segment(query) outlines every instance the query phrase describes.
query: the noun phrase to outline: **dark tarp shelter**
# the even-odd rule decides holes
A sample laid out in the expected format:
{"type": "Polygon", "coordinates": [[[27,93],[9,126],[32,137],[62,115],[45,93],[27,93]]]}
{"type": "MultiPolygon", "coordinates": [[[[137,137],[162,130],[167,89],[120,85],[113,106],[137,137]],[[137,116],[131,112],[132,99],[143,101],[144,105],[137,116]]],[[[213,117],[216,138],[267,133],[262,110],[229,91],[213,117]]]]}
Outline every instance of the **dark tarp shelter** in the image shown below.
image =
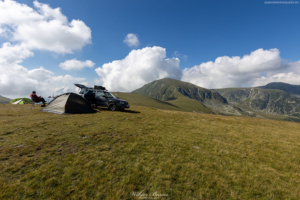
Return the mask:
{"type": "Polygon", "coordinates": [[[90,103],[83,98],[79,95],[74,93],[64,93],[66,94],[59,95],[48,104],[47,107],[44,108],[40,111],[49,112],[60,114],[71,114],[88,113],[92,113],[96,112],[93,108],[92,110],[90,103]]]}

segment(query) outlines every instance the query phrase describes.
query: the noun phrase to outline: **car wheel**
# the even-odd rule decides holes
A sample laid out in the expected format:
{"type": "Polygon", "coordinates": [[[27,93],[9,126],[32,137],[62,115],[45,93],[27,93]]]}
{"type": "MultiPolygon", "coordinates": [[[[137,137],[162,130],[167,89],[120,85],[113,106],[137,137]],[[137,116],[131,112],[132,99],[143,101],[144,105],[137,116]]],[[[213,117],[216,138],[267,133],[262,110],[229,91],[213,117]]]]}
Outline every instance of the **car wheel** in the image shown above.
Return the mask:
{"type": "Polygon", "coordinates": [[[115,111],[117,108],[116,104],[112,103],[110,105],[109,103],[108,109],[111,111],[115,111]]]}

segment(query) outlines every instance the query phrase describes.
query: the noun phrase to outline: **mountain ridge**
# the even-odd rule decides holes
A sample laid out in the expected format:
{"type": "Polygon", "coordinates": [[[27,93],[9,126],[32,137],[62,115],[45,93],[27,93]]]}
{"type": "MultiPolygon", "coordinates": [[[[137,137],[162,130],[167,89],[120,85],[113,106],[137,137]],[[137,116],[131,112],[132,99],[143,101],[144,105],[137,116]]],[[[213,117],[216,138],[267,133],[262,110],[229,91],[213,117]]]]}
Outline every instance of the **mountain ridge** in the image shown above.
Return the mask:
{"type": "Polygon", "coordinates": [[[300,120],[300,99],[297,95],[297,86],[292,86],[293,90],[290,89],[289,84],[283,83],[270,83],[265,86],[245,88],[231,88],[215,89],[211,90],[197,86],[191,83],[181,81],[167,78],[157,80],[147,84],[140,88],[132,92],[170,103],[179,102],[178,99],[181,99],[177,106],[187,106],[182,104],[188,99],[192,99],[203,105],[203,107],[210,109],[212,113],[230,115],[245,115],[255,117],[288,119],[292,121],[296,120],[300,120]],[[286,88],[284,92],[282,88],[286,88]]]}
{"type": "Polygon", "coordinates": [[[182,99],[182,96],[195,100],[199,103],[208,108],[214,113],[219,114],[239,115],[246,114],[242,110],[237,108],[229,103],[224,97],[217,92],[204,88],[195,85],[191,83],[181,81],[167,78],[157,80],[147,84],[142,87],[138,89],[133,91],[132,93],[136,93],[148,96],[152,98],[157,99],[164,101],[174,101],[177,99],[182,99]]]}
{"type": "Polygon", "coordinates": [[[11,99],[4,97],[0,95],[0,103],[8,103],[12,100],[11,99]]]}
{"type": "Polygon", "coordinates": [[[271,82],[264,86],[260,86],[257,88],[270,89],[276,89],[281,90],[288,93],[288,94],[300,96],[300,85],[294,85],[282,82],[271,82]]]}

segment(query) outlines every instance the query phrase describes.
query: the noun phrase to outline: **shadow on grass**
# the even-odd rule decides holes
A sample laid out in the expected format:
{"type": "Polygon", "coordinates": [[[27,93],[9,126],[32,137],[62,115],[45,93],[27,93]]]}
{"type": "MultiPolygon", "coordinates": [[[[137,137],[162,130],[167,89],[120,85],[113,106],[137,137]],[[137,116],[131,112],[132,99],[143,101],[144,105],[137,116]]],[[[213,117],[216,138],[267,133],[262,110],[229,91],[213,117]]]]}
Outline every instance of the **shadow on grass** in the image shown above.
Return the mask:
{"type": "MultiPolygon", "coordinates": [[[[159,99],[154,99],[155,101],[166,104],[170,106],[172,106],[178,108],[179,108],[179,107],[165,101],[157,100],[159,99]]],[[[167,101],[171,100],[175,100],[178,99],[173,97],[167,100],[167,101]]]]}
{"type": "Polygon", "coordinates": [[[136,113],[134,114],[141,113],[139,111],[127,110],[123,110],[125,111],[121,111],[119,112],[132,113],[136,113]]]}
{"type": "MultiPolygon", "coordinates": [[[[131,113],[135,114],[140,113],[139,111],[127,110],[122,111],[116,110],[118,111],[113,111],[116,112],[131,113]]],[[[96,107],[98,108],[94,108],[92,109],[97,110],[97,112],[105,111],[109,112],[113,112],[111,111],[110,111],[106,108],[100,107],[102,108],[96,107]]]]}

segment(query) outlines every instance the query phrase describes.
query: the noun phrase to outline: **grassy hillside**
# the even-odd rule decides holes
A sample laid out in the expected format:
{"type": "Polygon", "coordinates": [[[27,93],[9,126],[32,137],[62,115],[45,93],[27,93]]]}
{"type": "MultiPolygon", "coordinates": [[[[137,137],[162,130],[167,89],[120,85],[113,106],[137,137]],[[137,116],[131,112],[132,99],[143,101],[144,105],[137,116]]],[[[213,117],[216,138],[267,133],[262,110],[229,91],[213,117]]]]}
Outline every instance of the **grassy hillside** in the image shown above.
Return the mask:
{"type": "Polygon", "coordinates": [[[0,97],[0,104],[4,103],[8,103],[12,100],[11,99],[1,96],[0,97]]]}
{"type": "Polygon", "coordinates": [[[212,111],[204,106],[199,102],[189,98],[179,93],[175,94],[176,98],[172,100],[166,101],[162,101],[155,99],[139,94],[132,93],[128,93],[112,92],[113,94],[121,99],[127,100],[128,101],[130,105],[143,106],[169,110],[186,111],[191,112],[196,111],[194,112],[212,113],[212,111]]]}
{"type": "Polygon", "coordinates": [[[155,99],[143,95],[130,93],[114,92],[110,92],[113,94],[117,97],[124,100],[128,101],[130,105],[143,106],[151,107],[160,109],[175,110],[179,110],[179,108],[169,103],[155,99]]]}
{"type": "MultiPolygon", "coordinates": [[[[228,103],[226,99],[218,93],[201,87],[199,87],[193,84],[176,80],[167,78],[157,80],[145,85],[142,87],[132,92],[132,93],[136,93],[148,96],[157,99],[164,101],[176,100],[177,98],[181,98],[182,95],[188,98],[199,102],[205,107],[210,109],[215,113],[227,114],[236,115],[240,115],[244,113],[238,109],[237,109],[228,103]]],[[[172,101],[175,102],[182,102],[182,100],[172,101]]],[[[190,103],[186,103],[187,106],[190,103]]]]}
{"type": "Polygon", "coordinates": [[[212,115],[208,114],[165,110],[138,106],[131,106],[131,111],[123,112],[112,112],[101,110],[94,114],[62,115],[40,112],[38,107],[33,108],[29,105],[17,105],[1,104],[0,109],[0,199],[65,199],[69,198],[80,199],[140,199],[133,196],[133,192],[147,194],[167,194],[157,199],[300,199],[299,191],[300,175],[299,171],[300,157],[300,124],[298,123],[244,117],[212,115]]]}
{"type": "Polygon", "coordinates": [[[210,90],[196,86],[196,85],[189,83],[167,78],[157,80],[145,85],[137,90],[133,91],[133,93],[136,93],[152,97],[152,98],[159,99],[164,101],[174,99],[174,91],[179,91],[187,96],[191,96],[195,98],[199,98],[198,95],[199,92],[210,92],[210,90]]]}
{"type": "Polygon", "coordinates": [[[210,109],[206,107],[201,103],[195,100],[185,96],[179,92],[177,92],[177,91],[173,93],[173,99],[166,101],[167,102],[172,104],[178,107],[182,108],[183,111],[189,111],[207,113],[214,113],[210,109]]]}

